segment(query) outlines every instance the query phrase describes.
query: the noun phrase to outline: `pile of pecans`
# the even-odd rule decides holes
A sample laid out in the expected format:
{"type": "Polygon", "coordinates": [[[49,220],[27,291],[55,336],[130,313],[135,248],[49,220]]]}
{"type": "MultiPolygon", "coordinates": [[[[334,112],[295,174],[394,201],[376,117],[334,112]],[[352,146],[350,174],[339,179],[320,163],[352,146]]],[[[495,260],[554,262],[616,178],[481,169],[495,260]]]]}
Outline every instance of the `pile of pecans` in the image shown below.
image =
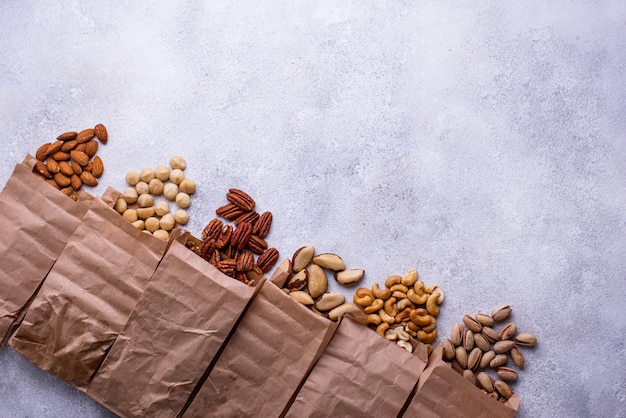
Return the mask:
{"type": "Polygon", "coordinates": [[[108,133],[103,124],[98,124],[93,128],[89,128],[78,132],[72,131],[66,132],[58,136],[56,142],[42,144],[36,152],[37,161],[32,172],[43,178],[46,182],[74,200],[78,200],[78,192],[83,185],[93,187],[98,185],[98,178],[103,174],[104,166],[100,157],[95,155],[98,150],[98,143],[94,138],[98,139],[102,144],[106,144],[108,140],[108,133]]]}
{"type": "Polygon", "coordinates": [[[451,338],[443,340],[442,351],[443,360],[451,364],[452,368],[493,398],[504,403],[514,394],[507,382],[515,382],[518,378],[518,371],[510,367],[505,367],[510,357],[512,361],[519,369],[525,365],[525,359],[519,347],[531,347],[535,345],[537,340],[533,334],[523,333],[518,334],[516,325],[511,322],[501,327],[499,331],[493,328],[496,323],[503,322],[510,316],[512,309],[509,305],[502,305],[495,308],[490,315],[478,312],[475,316],[465,315],[463,319],[463,324],[458,323],[453,326],[451,338]],[[488,370],[494,370],[497,378],[490,375],[488,370]]]}
{"type": "Polygon", "coordinates": [[[282,290],[296,300],[320,315],[335,321],[352,307],[352,303],[346,303],[344,294],[334,292],[327,292],[328,282],[326,272],[330,271],[339,283],[345,285],[353,284],[361,280],[365,273],[363,269],[346,269],[345,263],[341,257],[335,254],[329,253],[316,254],[314,246],[308,245],[300,248],[293,254],[292,258],[283,260],[280,267],[289,274],[286,280],[282,290]]]}
{"type": "Polygon", "coordinates": [[[437,337],[436,318],[439,314],[441,305],[444,300],[443,290],[436,284],[425,286],[423,281],[419,280],[417,270],[412,269],[404,276],[392,275],[387,278],[383,289],[379,288],[378,283],[374,283],[371,289],[365,288],[357,289],[353,298],[354,303],[362,308],[368,316],[367,324],[378,333],[391,341],[395,341],[407,351],[411,351],[410,339],[416,339],[429,346],[437,337]]]}
{"type": "Polygon", "coordinates": [[[270,271],[280,257],[277,248],[268,248],[268,244],[265,239],[270,230],[273,218],[271,212],[267,211],[260,214],[255,210],[256,203],[248,194],[238,189],[231,188],[225,196],[229,203],[218,208],[215,214],[227,221],[232,221],[234,226],[216,218],[210,221],[203,230],[201,242],[188,241],[187,246],[225,274],[249,285],[254,285],[257,279],[270,271]]]}

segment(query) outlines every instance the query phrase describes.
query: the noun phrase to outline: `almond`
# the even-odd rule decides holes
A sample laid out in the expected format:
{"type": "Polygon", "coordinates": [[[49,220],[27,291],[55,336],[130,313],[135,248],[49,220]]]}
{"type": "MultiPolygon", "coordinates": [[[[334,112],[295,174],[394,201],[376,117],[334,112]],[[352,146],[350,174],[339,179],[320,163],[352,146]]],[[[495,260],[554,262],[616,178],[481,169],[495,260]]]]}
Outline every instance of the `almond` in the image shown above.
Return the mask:
{"type": "Polygon", "coordinates": [[[86,148],[86,143],[77,143],[75,150],[78,151],[85,152],[86,148]]]}
{"type": "Polygon", "coordinates": [[[67,161],[62,161],[58,163],[59,171],[66,176],[70,177],[74,174],[74,170],[73,169],[67,161]]]}
{"type": "Polygon", "coordinates": [[[105,126],[101,124],[97,124],[94,128],[94,132],[96,137],[100,140],[100,142],[106,145],[108,140],[108,134],[107,130],[105,126]]]}
{"type": "Polygon", "coordinates": [[[52,179],[46,179],[45,181],[52,186],[58,190],[60,190],[61,189],[59,185],[52,179]]]}
{"type": "Polygon", "coordinates": [[[104,166],[102,160],[99,156],[97,156],[93,159],[92,166],[92,172],[91,170],[92,175],[96,178],[98,178],[102,176],[104,170],[104,166]]]}
{"type": "Polygon", "coordinates": [[[98,181],[91,173],[84,171],[80,176],[80,181],[87,186],[94,187],[98,185],[98,181]]]}
{"type": "Polygon", "coordinates": [[[84,151],[90,158],[94,156],[97,152],[98,148],[98,142],[94,140],[91,140],[86,143],[85,151],[84,151]]]}
{"type": "Polygon", "coordinates": [[[56,160],[52,159],[48,159],[45,164],[49,173],[54,174],[60,171],[59,163],[56,160]]]}
{"type": "Polygon", "coordinates": [[[70,177],[71,186],[74,190],[78,191],[81,187],[82,186],[82,182],[79,177],[78,175],[74,174],[70,177]]]}
{"type": "Polygon", "coordinates": [[[48,156],[47,150],[50,144],[51,143],[47,143],[42,145],[38,148],[36,152],[36,159],[43,162],[48,156]]]}
{"type": "Polygon", "coordinates": [[[57,139],[61,141],[66,141],[73,140],[76,138],[77,134],[77,132],[71,131],[67,132],[66,132],[58,136],[57,139]]]}
{"type": "Polygon", "coordinates": [[[80,176],[82,174],[83,170],[81,166],[76,161],[72,160],[71,162],[71,166],[75,174],[79,175],[80,176]]]}
{"type": "Polygon", "coordinates": [[[90,128],[82,131],[78,133],[75,139],[76,139],[79,144],[84,143],[90,140],[94,137],[95,133],[94,132],[94,128],[90,128]]]}
{"type": "Polygon", "coordinates": [[[67,196],[69,196],[73,193],[73,189],[70,187],[64,187],[66,188],[62,188],[60,191],[67,196]]]}
{"type": "Polygon", "coordinates": [[[66,152],[59,151],[50,156],[57,161],[65,161],[70,159],[70,154],[66,152]]]}
{"type": "Polygon", "coordinates": [[[70,184],[70,178],[59,172],[54,175],[54,179],[58,185],[62,188],[68,187],[70,184]]]}
{"type": "Polygon", "coordinates": [[[68,140],[70,141],[66,141],[61,148],[61,151],[66,152],[68,152],[74,149],[78,144],[79,143],[75,140],[68,140]]]}
{"type": "Polygon", "coordinates": [[[34,165],[33,172],[45,178],[50,179],[52,178],[52,176],[48,170],[45,164],[39,161],[34,165]]]}
{"type": "Polygon", "coordinates": [[[89,156],[86,153],[79,151],[74,150],[70,152],[70,155],[72,160],[77,162],[80,166],[84,166],[88,164],[89,160],[89,156]]]}
{"type": "Polygon", "coordinates": [[[83,167],[83,171],[92,172],[93,165],[91,161],[90,161],[83,167]]]}
{"type": "Polygon", "coordinates": [[[62,141],[55,141],[49,145],[47,151],[46,151],[48,155],[51,155],[61,150],[62,145],[63,147],[64,142],[62,141]]]}

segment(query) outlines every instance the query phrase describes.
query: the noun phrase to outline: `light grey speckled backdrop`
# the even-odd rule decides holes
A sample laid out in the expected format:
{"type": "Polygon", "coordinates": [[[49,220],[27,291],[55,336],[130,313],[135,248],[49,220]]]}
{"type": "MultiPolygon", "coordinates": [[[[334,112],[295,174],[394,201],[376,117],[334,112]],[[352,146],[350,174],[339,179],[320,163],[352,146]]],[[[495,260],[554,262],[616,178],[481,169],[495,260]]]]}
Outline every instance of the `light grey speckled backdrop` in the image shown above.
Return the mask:
{"type": "MultiPolygon", "coordinates": [[[[173,153],[185,156],[189,174],[200,185],[191,210],[190,230],[198,235],[229,187],[243,188],[256,198],[259,210],[272,210],[276,222],[268,240],[286,256],[305,243],[342,256],[349,266],[366,269],[365,286],[416,267],[426,283],[439,283],[447,292],[438,327],[443,335],[466,313],[486,312],[499,303],[511,303],[518,328],[538,335],[539,345],[527,353],[527,364],[515,388],[523,398],[518,417],[626,417],[626,192],[626,51],[626,4],[622,1],[433,2],[395,1],[185,1],[163,2],[15,1],[0,2],[0,185],[4,186],[15,164],[63,131],[84,129],[100,122],[109,128],[110,142],[99,150],[107,168],[97,195],[108,185],[123,189],[125,171],[165,163],[173,153]]],[[[0,353],[0,417],[109,417],[109,413],[81,393],[36,368],[9,348],[0,353]]]]}

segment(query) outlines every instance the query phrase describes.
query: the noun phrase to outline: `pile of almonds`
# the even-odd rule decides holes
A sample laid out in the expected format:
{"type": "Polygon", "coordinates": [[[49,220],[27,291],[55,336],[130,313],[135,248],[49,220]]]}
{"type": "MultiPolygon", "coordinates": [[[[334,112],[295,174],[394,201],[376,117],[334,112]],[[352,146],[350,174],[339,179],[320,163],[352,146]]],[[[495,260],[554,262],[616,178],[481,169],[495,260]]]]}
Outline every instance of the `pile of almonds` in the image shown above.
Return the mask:
{"type": "Polygon", "coordinates": [[[170,168],[165,165],[160,165],[155,168],[144,168],[140,171],[129,171],[126,175],[126,181],[129,187],[124,190],[122,197],[116,201],[115,208],[122,216],[140,230],[162,240],[168,240],[170,231],[177,225],[185,225],[189,218],[186,210],[191,204],[191,196],[196,190],[196,185],[194,181],[185,177],[183,172],[186,167],[186,161],[181,156],[173,156],[170,160],[170,168]],[[169,201],[175,202],[179,208],[172,215],[169,201]],[[157,201],[161,196],[165,198],[157,201]]]}
{"type": "Polygon", "coordinates": [[[510,358],[518,368],[522,368],[526,362],[519,347],[532,347],[538,342],[534,335],[526,333],[518,334],[516,325],[512,322],[505,325],[496,330],[493,325],[505,321],[510,315],[513,309],[508,305],[502,305],[494,309],[491,314],[478,313],[473,317],[466,314],[463,319],[463,324],[458,323],[454,325],[450,338],[443,341],[443,360],[450,363],[453,368],[471,382],[475,384],[491,397],[504,403],[514,394],[507,382],[515,382],[518,378],[518,371],[511,367],[505,367],[510,358]],[[489,371],[495,371],[495,377],[490,375],[489,371]]]}
{"type": "Polygon", "coordinates": [[[232,221],[234,226],[225,222],[218,218],[212,219],[202,231],[202,241],[189,240],[186,246],[227,275],[249,285],[254,285],[258,279],[271,270],[279,258],[279,251],[275,248],[268,248],[268,244],[265,239],[270,230],[273,218],[272,213],[268,211],[259,214],[255,209],[256,203],[248,194],[238,189],[231,188],[225,196],[229,203],[218,208],[215,213],[226,221],[232,221]]]}
{"type": "Polygon", "coordinates": [[[291,259],[282,260],[280,267],[289,274],[284,284],[283,291],[294,299],[306,306],[318,314],[335,321],[352,307],[352,303],[346,303],[344,295],[336,292],[327,292],[328,282],[326,271],[331,271],[338,283],[345,285],[353,284],[361,280],[365,273],[363,269],[346,269],[345,263],[341,257],[335,254],[327,253],[315,254],[315,247],[310,245],[299,248],[293,255],[291,259]]]}
{"type": "Polygon", "coordinates": [[[417,270],[412,269],[405,276],[391,275],[385,281],[385,287],[381,289],[378,283],[374,283],[371,289],[365,288],[357,289],[353,298],[354,303],[362,308],[368,316],[367,324],[378,333],[391,341],[395,341],[407,351],[411,351],[410,339],[416,339],[429,346],[437,337],[436,318],[439,314],[441,305],[444,300],[443,290],[436,284],[425,286],[423,281],[419,280],[417,270]]]}
{"type": "Polygon", "coordinates": [[[98,150],[98,143],[94,138],[98,139],[102,144],[106,144],[108,140],[108,133],[103,124],[98,124],[93,128],[89,128],[79,132],[69,131],[58,136],[55,142],[42,144],[38,149],[36,153],[37,162],[33,168],[33,172],[43,178],[46,182],[74,200],[78,199],[78,192],[83,185],[93,187],[98,185],[98,178],[103,174],[104,166],[100,157],[95,155],[98,150]]]}

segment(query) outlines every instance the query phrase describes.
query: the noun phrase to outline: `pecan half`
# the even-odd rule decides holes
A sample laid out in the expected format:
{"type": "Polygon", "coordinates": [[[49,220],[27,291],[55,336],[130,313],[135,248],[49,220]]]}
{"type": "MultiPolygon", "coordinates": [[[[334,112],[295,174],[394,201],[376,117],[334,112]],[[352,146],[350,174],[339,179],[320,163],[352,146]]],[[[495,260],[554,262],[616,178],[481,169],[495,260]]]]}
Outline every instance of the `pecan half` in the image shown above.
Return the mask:
{"type": "Polygon", "coordinates": [[[251,235],[248,241],[247,246],[249,250],[258,255],[261,255],[268,247],[268,245],[266,241],[256,235],[251,235]]]}
{"type": "Polygon", "coordinates": [[[221,250],[228,246],[230,243],[233,231],[233,227],[230,225],[225,225],[222,230],[219,237],[216,241],[216,248],[220,250],[221,250]]]}
{"type": "Polygon", "coordinates": [[[216,218],[212,219],[205,227],[202,232],[201,236],[203,241],[209,237],[215,239],[219,238],[223,227],[222,221],[216,218]]]}
{"type": "Polygon", "coordinates": [[[236,265],[236,261],[231,259],[224,259],[226,260],[222,260],[217,263],[217,267],[220,271],[229,276],[234,277],[235,269],[236,265]]]}
{"type": "Polygon", "coordinates": [[[271,225],[273,217],[271,212],[267,211],[260,215],[256,222],[253,223],[253,233],[263,239],[269,232],[271,225]]]}
{"type": "Polygon", "coordinates": [[[233,220],[242,215],[245,212],[240,208],[233,204],[227,204],[216,209],[216,214],[228,220],[233,220]]]}
{"type": "Polygon", "coordinates": [[[200,250],[200,253],[201,257],[208,261],[209,261],[211,257],[214,253],[216,248],[216,240],[210,237],[205,240],[204,240],[200,250]]]}
{"type": "Polygon", "coordinates": [[[252,269],[254,265],[255,260],[254,259],[254,255],[248,251],[244,251],[239,254],[236,260],[236,270],[240,272],[246,272],[252,269]]]}
{"type": "Polygon", "coordinates": [[[248,222],[253,225],[259,219],[260,215],[255,211],[251,211],[243,214],[234,220],[235,225],[239,225],[242,222],[248,222]]]}
{"type": "Polygon", "coordinates": [[[279,257],[279,251],[273,247],[266,250],[257,260],[257,266],[265,273],[269,272],[274,265],[277,261],[279,257]]]}
{"type": "Polygon", "coordinates": [[[249,280],[245,272],[241,271],[236,271],[235,274],[235,279],[236,279],[241,282],[248,285],[252,285],[249,280]]]}
{"type": "Polygon", "coordinates": [[[247,222],[242,222],[237,226],[232,235],[231,240],[231,245],[237,249],[237,250],[241,250],[245,248],[248,243],[250,237],[252,233],[252,225],[247,222]]]}
{"type": "Polygon", "coordinates": [[[255,205],[255,201],[246,193],[238,189],[231,188],[226,195],[227,200],[240,208],[245,211],[250,211],[254,209],[255,205]]]}

